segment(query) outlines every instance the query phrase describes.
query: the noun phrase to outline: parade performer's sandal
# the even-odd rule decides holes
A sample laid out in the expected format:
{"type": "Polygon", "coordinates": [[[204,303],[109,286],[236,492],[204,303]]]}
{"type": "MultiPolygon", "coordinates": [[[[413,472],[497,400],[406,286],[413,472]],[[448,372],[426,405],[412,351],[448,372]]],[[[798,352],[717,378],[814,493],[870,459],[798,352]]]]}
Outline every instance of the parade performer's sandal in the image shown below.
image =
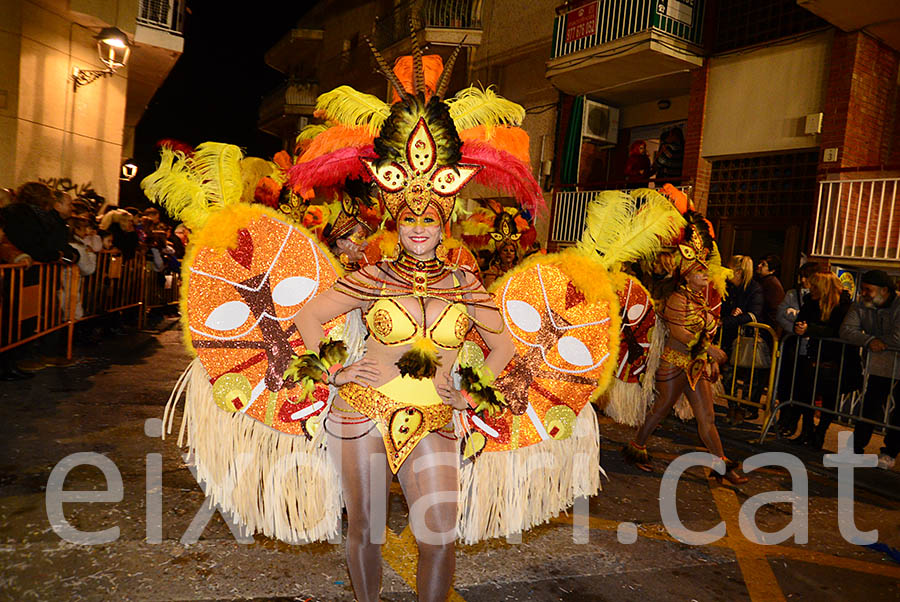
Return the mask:
{"type": "Polygon", "coordinates": [[[738,462],[732,461],[724,457],[721,458],[725,461],[726,471],[723,476],[713,471],[713,475],[719,484],[723,484],[723,481],[727,480],[730,484],[737,485],[745,484],[749,481],[748,477],[740,472],[738,462]]]}
{"type": "Polygon", "coordinates": [[[645,446],[640,445],[633,441],[631,441],[622,447],[622,453],[625,460],[639,469],[645,472],[653,472],[652,463],[652,458],[645,446]]]}

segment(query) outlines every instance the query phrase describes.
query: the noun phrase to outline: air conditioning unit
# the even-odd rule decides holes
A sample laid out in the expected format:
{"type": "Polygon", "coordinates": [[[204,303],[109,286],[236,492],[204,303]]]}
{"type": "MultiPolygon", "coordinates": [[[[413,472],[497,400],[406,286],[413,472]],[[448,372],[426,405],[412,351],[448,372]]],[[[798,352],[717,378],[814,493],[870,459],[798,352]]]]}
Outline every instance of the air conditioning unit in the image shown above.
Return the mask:
{"type": "Polygon", "coordinates": [[[582,137],[613,146],[617,143],[618,139],[619,109],[585,98],[584,105],[582,127],[582,137]]]}

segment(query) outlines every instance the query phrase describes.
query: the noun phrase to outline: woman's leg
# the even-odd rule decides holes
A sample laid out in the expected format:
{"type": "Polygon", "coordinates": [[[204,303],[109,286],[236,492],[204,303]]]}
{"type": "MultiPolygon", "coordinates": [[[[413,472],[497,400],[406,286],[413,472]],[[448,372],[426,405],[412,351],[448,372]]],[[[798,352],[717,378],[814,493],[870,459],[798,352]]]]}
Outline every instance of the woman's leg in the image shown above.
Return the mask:
{"type": "Polygon", "coordinates": [[[455,573],[455,541],[457,517],[459,453],[456,438],[442,432],[432,432],[419,443],[400,468],[398,475],[409,509],[410,527],[418,545],[417,591],[419,600],[425,602],[446,600],[455,573]]]}
{"type": "Polygon", "coordinates": [[[346,507],[348,523],[346,554],[351,581],[358,602],[370,602],[379,600],[382,576],[381,547],[386,521],[388,497],[391,478],[382,437],[372,421],[357,412],[343,412],[333,408],[325,422],[329,455],[340,468],[344,501],[346,507]]]}
{"type": "Polygon", "coordinates": [[[679,398],[686,388],[687,378],[682,369],[664,362],[657,371],[656,378],[656,400],[648,415],[635,436],[634,442],[641,446],[645,445],[649,437],[658,425],[672,409],[679,398]]]}
{"type": "Polygon", "coordinates": [[[694,413],[697,423],[699,435],[703,443],[712,454],[719,457],[724,457],[724,452],[715,423],[714,404],[714,393],[711,381],[702,376],[693,391],[687,386],[685,393],[694,413]]]}

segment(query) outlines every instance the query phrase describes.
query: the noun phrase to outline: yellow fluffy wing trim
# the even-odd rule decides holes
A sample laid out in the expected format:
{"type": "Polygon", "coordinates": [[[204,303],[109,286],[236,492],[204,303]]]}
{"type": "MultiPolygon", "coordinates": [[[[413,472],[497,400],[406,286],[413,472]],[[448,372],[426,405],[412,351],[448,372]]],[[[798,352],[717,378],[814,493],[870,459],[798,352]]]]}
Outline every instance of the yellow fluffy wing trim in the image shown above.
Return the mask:
{"type": "Polygon", "coordinates": [[[539,254],[533,255],[505,273],[486,290],[496,296],[509,280],[522,272],[531,269],[535,264],[552,265],[563,271],[577,290],[583,294],[588,303],[606,302],[609,308],[608,341],[610,357],[597,380],[597,386],[591,397],[597,397],[606,390],[613,378],[619,349],[621,320],[618,298],[608,271],[595,259],[577,249],[572,248],[561,252],[544,255],[539,254]]]}
{"type": "Polygon", "coordinates": [[[520,126],[525,116],[525,109],[520,105],[499,96],[490,88],[483,89],[473,86],[459,91],[455,97],[446,101],[458,132],[479,126],[492,127],[502,125],[520,126]]]}
{"type": "MultiPolygon", "coordinates": [[[[210,248],[223,253],[229,248],[237,247],[238,231],[257,219],[266,216],[281,222],[290,223],[283,214],[259,204],[236,203],[210,215],[203,228],[193,231],[181,268],[181,287],[179,301],[181,312],[183,344],[191,355],[196,356],[196,351],[191,343],[192,339],[188,326],[188,291],[192,268],[197,254],[201,249],[210,248]]],[[[316,245],[331,264],[340,278],[344,275],[343,268],[327,247],[321,243],[315,235],[299,225],[291,223],[316,245]]]]}
{"type": "Polygon", "coordinates": [[[371,135],[376,135],[387,118],[390,114],[390,106],[375,96],[357,91],[351,87],[345,85],[334,89],[319,96],[316,105],[316,111],[322,114],[328,119],[345,126],[357,126],[366,127],[371,135]]]}

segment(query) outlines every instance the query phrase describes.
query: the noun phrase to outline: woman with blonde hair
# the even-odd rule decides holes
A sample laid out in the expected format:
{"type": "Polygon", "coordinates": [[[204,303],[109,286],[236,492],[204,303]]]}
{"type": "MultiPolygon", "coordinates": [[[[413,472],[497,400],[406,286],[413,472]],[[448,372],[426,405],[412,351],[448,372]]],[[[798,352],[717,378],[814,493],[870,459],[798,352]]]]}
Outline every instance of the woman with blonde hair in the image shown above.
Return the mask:
{"type": "Polygon", "coordinates": [[[763,294],[760,285],[753,279],[754,265],[753,259],[749,256],[741,255],[733,255],[728,265],[733,272],[726,285],[726,296],[722,308],[722,349],[730,355],[732,351],[732,345],[738,333],[738,329],[746,323],[758,321],[763,309],[763,294]]]}
{"type": "MultiPolygon", "coordinates": [[[[851,348],[836,341],[822,340],[839,338],[839,328],[851,305],[850,295],[843,287],[837,276],[830,272],[813,274],[809,279],[810,293],[805,296],[794,326],[794,334],[809,338],[805,356],[800,358],[795,385],[800,400],[811,405],[817,397],[821,396],[823,409],[836,409],[839,396],[858,388],[860,371],[858,354],[851,348]]],[[[821,413],[818,425],[813,425],[814,411],[805,407],[802,411],[802,432],[795,440],[808,445],[817,450],[822,448],[825,437],[834,415],[826,412],[821,413]]]]}

